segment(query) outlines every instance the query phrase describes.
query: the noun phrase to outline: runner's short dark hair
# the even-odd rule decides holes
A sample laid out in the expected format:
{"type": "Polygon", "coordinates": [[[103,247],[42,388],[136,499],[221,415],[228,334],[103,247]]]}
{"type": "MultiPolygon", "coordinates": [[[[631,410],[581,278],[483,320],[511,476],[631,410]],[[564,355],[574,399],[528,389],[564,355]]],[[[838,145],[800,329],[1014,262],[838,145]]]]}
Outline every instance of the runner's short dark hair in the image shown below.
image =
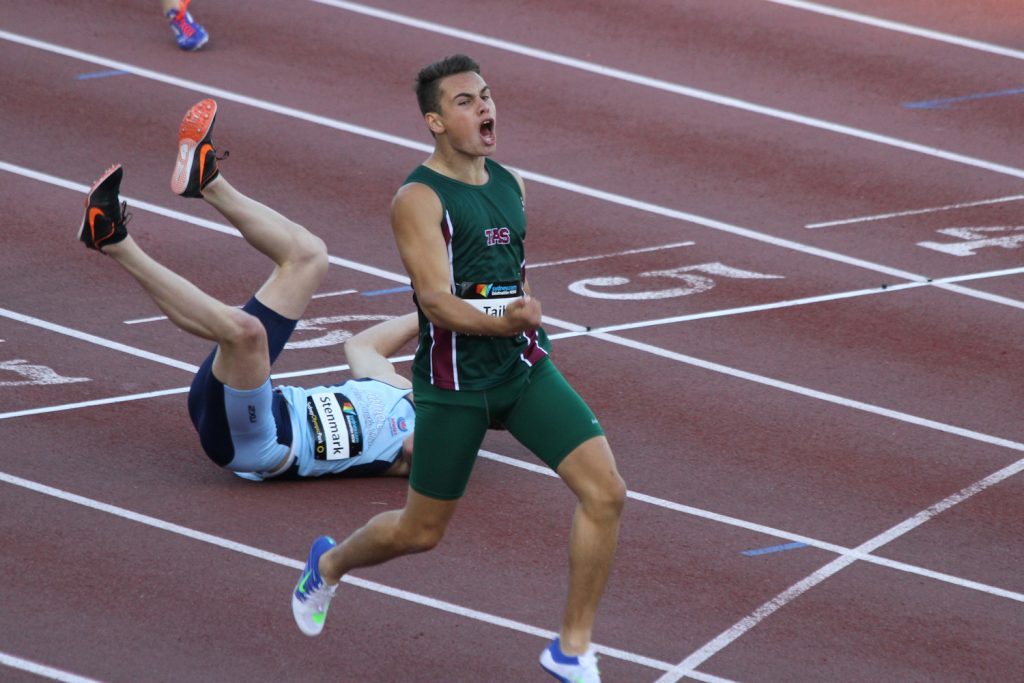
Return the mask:
{"type": "Polygon", "coordinates": [[[462,54],[454,54],[421,69],[417,75],[415,89],[418,103],[422,114],[430,112],[440,112],[440,91],[439,84],[442,79],[448,76],[468,72],[480,73],[480,66],[471,58],[462,54]]]}

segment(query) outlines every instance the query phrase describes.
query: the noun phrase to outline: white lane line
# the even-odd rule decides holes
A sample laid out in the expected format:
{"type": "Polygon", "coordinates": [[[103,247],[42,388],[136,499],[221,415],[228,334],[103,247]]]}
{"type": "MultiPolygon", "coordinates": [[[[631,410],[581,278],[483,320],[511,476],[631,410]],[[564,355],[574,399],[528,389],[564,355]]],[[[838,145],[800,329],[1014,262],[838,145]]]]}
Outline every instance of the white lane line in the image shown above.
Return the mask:
{"type": "Polygon", "coordinates": [[[1024,199],[1024,195],[1013,195],[998,198],[953,204],[935,207],[889,213],[816,223],[807,224],[803,227],[809,229],[815,229],[882,220],[907,216],[931,213],[1016,201],[1024,199]]]}
{"type": "MultiPolygon", "coordinates": [[[[1009,590],[893,560],[872,555],[865,552],[802,535],[718,513],[633,491],[627,491],[628,499],[688,515],[781,539],[800,543],[842,556],[846,556],[887,568],[937,580],[949,584],[1024,603],[1024,593],[1009,590]]],[[[485,450],[480,450],[480,457],[557,479],[556,474],[548,468],[485,450]]]]}
{"type": "MultiPolygon", "coordinates": [[[[841,555],[853,555],[858,559],[901,571],[917,574],[930,579],[1024,603],[1024,594],[1014,592],[899,561],[858,553],[848,548],[780,529],[638,493],[630,491],[627,495],[631,499],[670,510],[761,533],[770,537],[797,542],[841,555]]],[[[0,414],[0,420],[27,416],[89,408],[129,401],[186,393],[189,387],[179,387],[172,389],[110,397],[0,414]]],[[[510,466],[551,477],[557,476],[550,469],[484,450],[480,450],[480,457],[510,466]]],[[[347,370],[347,365],[272,375],[274,379],[307,375],[318,375],[347,370]]],[[[413,360],[412,354],[390,358],[396,364],[413,360]]],[[[565,333],[561,335],[552,335],[552,339],[569,336],[578,336],[573,333],[565,333]]]]}
{"type": "Polygon", "coordinates": [[[649,247],[626,250],[618,252],[606,254],[563,259],[561,260],[537,263],[529,263],[527,268],[532,269],[559,265],[612,258],[628,255],[666,250],[686,246],[694,246],[696,243],[692,241],[681,242],[649,247]]]}
{"type": "Polygon", "coordinates": [[[194,373],[198,370],[197,366],[158,354],[150,352],[50,322],[41,319],[0,308],[0,316],[23,323],[110,349],[172,367],[194,373]]]}
{"type": "Polygon", "coordinates": [[[853,298],[891,293],[911,289],[930,286],[936,286],[980,279],[992,279],[1000,277],[1024,274],[1024,265],[1022,267],[940,278],[926,282],[901,283],[857,290],[841,292],[746,306],[625,323],[602,326],[551,335],[552,339],[586,335],[602,332],[618,332],[689,321],[707,319],[780,309],[853,298]]]}
{"type": "MultiPolygon", "coordinates": [[[[223,234],[241,238],[241,233],[232,226],[201,218],[138,199],[122,193],[121,198],[129,203],[129,211],[141,210],[223,234]]],[[[89,191],[89,186],[0,160],[0,170],[83,194],[89,191]]],[[[335,265],[382,278],[408,284],[408,277],[354,261],[330,255],[328,260],[335,265]]],[[[74,235],[73,231],[69,228],[68,235],[74,235]]]]}
{"type": "MultiPolygon", "coordinates": [[[[292,559],[278,554],[106,503],[0,471],[0,481],[39,493],[191,539],[299,571],[305,566],[304,561],[292,559]]],[[[379,583],[348,575],[342,579],[347,584],[477,621],[550,640],[557,633],[530,625],[379,583]]],[[[663,671],[670,669],[671,664],[615,648],[597,645],[598,651],[604,655],[663,671]]]]}
{"type": "MultiPolygon", "coordinates": [[[[590,330],[585,326],[544,315],[543,322],[563,329],[578,336],[585,334],[617,345],[788,392],[885,417],[917,426],[923,427],[993,445],[1024,451],[1024,444],[1007,439],[986,434],[832,394],[690,356],[605,332],[590,330]]],[[[15,312],[0,308],[0,317],[5,317],[82,340],[194,373],[199,367],[175,359],[148,352],[15,312]]],[[[277,378],[311,374],[311,370],[272,375],[277,378]]]]}
{"type": "Polygon", "coordinates": [[[768,117],[847,136],[1019,178],[1024,178],[1024,170],[872,132],[738,99],[651,77],[484,35],[396,13],[342,0],[310,0],[320,4],[438,34],[443,35],[618,80],[768,117]]]}
{"type": "MultiPolygon", "coordinates": [[[[696,366],[802,395],[894,419],[918,426],[956,435],[996,446],[1024,451],[1024,444],[857,401],[848,399],[705,361],[608,334],[592,332],[593,336],[625,346],[696,366]]],[[[630,493],[630,496],[649,503],[757,531],[777,537],[800,542],[827,550],[903,571],[1015,600],[1024,602],[1024,595],[980,583],[903,563],[864,556],[862,553],[807,537],[699,510],[642,494],[630,493]]],[[[187,392],[187,387],[124,397],[18,411],[0,415],[0,419],[52,412],[109,403],[187,392]]],[[[277,379],[345,370],[346,365],[273,375],[277,379]]],[[[482,452],[483,457],[539,472],[543,470],[494,453],[482,452]]],[[[552,335],[552,340],[564,336],[578,336],[584,329],[573,324],[577,331],[559,335],[552,335]]],[[[392,359],[398,363],[411,360],[411,355],[392,359]]],[[[556,321],[555,324],[564,326],[572,324],[556,321]]]]}
{"type": "Polygon", "coordinates": [[[0,665],[24,671],[28,673],[64,683],[102,683],[101,681],[65,671],[6,653],[0,651],[0,665]]]}
{"type": "MultiPolygon", "coordinates": [[[[983,443],[1024,452],[1024,443],[998,437],[898,411],[790,383],[697,358],[611,334],[591,331],[590,336],[629,348],[701,368],[788,392],[903,422],[908,424],[958,436],[983,443]]],[[[586,329],[572,323],[551,319],[552,324],[560,326],[572,326],[572,331],[582,332],[586,329]]]]}
{"type": "Polygon", "coordinates": [[[1020,60],[1024,60],[1024,51],[1005,47],[990,43],[961,37],[951,34],[919,27],[904,23],[884,19],[816,3],[799,0],[764,0],[772,3],[791,7],[866,25],[962,47],[1020,60]]]}
{"type": "MultiPolygon", "coordinates": [[[[582,195],[686,222],[693,223],[719,231],[801,253],[834,261],[901,279],[925,283],[931,282],[930,278],[905,271],[769,235],[696,215],[674,210],[568,182],[520,170],[521,175],[525,178],[582,195]]],[[[237,230],[226,225],[194,217],[153,204],[132,199],[133,207],[182,221],[220,233],[241,237],[237,230]]],[[[89,191],[87,186],[9,163],[0,161],[0,170],[83,193],[89,191]]],[[[1003,305],[1024,309],[1024,303],[1004,297],[951,284],[938,283],[934,286],[959,294],[1003,305]]],[[[328,260],[334,264],[408,285],[407,276],[330,255],[328,260]]]]}
{"type": "MultiPolygon", "coordinates": [[[[628,491],[628,497],[646,504],[763,534],[775,538],[797,542],[840,555],[854,555],[856,559],[872,563],[881,566],[1024,603],[1024,594],[916,566],[910,564],[857,552],[846,547],[788,531],[732,517],[633,491],[628,491]]],[[[32,415],[51,413],[187,393],[189,386],[164,390],[9,412],[0,414],[0,420],[32,415]]],[[[546,467],[481,449],[480,457],[545,476],[556,478],[556,474],[546,467]]],[[[292,376],[318,374],[348,369],[347,365],[281,374],[292,376]]],[[[390,359],[396,364],[411,361],[413,356],[407,355],[390,359]]],[[[552,335],[552,339],[557,339],[559,335],[552,335]]],[[[275,380],[283,375],[274,375],[275,380]]]]}
{"type": "MultiPolygon", "coordinates": [[[[578,326],[576,330],[549,334],[550,339],[555,340],[584,336],[604,332],[617,332],[691,321],[779,309],[856,297],[888,293],[925,286],[930,283],[904,283],[889,286],[815,296],[798,299],[712,311],[591,328],[578,326]]],[[[116,400],[106,399],[0,413],[0,420],[100,405],[108,403],[142,399],[188,392],[188,387],[129,395],[116,400]]],[[[348,369],[348,365],[342,364],[309,369],[272,374],[272,378],[277,380],[342,372],[348,369]]],[[[1011,269],[985,272],[947,278],[940,280],[947,283],[977,279],[985,279],[1024,273],[1024,267],[1011,269]]],[[[411,355],[392,358],[393,363],[403,362],[412,360],[411,355]]]]}
{"type": "MultiPolygon", "coordinates": [[[[767,602],[691,654],[659,679],[656,683],[675,683],[719,652],[733,643],[776,611],[856,561],[852,556],[838,558],[827,564],[767,602]]],[[[1024,469],[1024,458],[969,486],[935,504],[860,545],[855,551],[870,553],[904,535],[957,504],[1015,475],[1024,469]]]]}
{"type": "MultiPolygon", "coordinates": [[[[161,315],[135,319],[125,320],[122,324],[130,325],[134,325],[168,320],[167,316],[161,315]]],[[[311,299],[321,299],[347,295],[359,292],[355,289],[349,289],[333,292],[319,293],[312,295],[311,299]]],[[[235,305],[236,308],[242,308],[242,305],[235,305]]]]}

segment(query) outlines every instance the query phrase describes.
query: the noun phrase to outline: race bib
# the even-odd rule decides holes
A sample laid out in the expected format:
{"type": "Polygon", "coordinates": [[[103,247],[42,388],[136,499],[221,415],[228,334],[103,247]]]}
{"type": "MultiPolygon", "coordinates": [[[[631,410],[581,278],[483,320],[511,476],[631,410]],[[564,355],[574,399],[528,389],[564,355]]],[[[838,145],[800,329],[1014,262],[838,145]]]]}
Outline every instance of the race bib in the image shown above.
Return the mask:
{"type": "Polygon", "coordinates": [[[330,392],[318,392],[307,396],[307,417],[314,440],[314,457],[318,460],[341,460],[361,455],[363,439],[356,412],[351,402],[343,394],[330,392]]]}
{"type": "Polygon", "coordinates": [[[462,299],[485,314],[493,316],[502,316],[508,304],[522,296],[522,290],[519,281],[510,281],[508,282],[482,283],[466,283],[459,286],[459,294],[462,299]]]}

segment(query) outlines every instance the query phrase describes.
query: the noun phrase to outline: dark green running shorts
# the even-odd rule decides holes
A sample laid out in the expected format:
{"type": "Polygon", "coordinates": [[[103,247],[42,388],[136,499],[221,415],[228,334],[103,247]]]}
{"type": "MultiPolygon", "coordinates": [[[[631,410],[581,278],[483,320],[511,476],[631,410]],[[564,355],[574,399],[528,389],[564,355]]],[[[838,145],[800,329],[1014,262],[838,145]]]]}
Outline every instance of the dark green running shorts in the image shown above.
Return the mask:
{"type": "Polygon", "coordinates": [[[550,359],[546,358],[513,380],[486,390],[475,391],[438,389],[427,381],[414,379],[413,392],[416,409],[416,417],[410,486],[418,493],[435,499],[450,500],[458,499],[464,494],[477,454],[489,425],[500,424],[553,470],[578,446],[592,437],[605,435],[591,410],[564,378],[550,359]]]}

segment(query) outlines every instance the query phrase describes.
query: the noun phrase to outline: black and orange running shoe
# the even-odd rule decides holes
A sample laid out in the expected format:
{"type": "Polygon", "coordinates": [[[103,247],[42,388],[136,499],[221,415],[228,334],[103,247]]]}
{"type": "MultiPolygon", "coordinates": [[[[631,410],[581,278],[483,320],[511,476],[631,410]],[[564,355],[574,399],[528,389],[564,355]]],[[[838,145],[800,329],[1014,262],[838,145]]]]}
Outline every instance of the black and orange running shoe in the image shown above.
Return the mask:
{"type": "Polygon", "coordinates": [[[120,242],[127,236],[126,225],[130,216],[127,212],[127,202],[120,202],[119,188],[123,175],[123,167],[119,164],[114,164],[92,186],[85,200],[86,213],[78,237],[88,248],[102,251],[103,247],[120,242]]]}
{"type": "Polygon", "coordinates": [[[202,189],[211,181],[219,175],[216,152],[212,142],[212,132],[217,112],[217,103],[212,99],[207,98],[197,103],[186,113],[179,127],[178,153],[171,181],[171,190],[177,194],[186,197],[202,197],[202,189]]]}

